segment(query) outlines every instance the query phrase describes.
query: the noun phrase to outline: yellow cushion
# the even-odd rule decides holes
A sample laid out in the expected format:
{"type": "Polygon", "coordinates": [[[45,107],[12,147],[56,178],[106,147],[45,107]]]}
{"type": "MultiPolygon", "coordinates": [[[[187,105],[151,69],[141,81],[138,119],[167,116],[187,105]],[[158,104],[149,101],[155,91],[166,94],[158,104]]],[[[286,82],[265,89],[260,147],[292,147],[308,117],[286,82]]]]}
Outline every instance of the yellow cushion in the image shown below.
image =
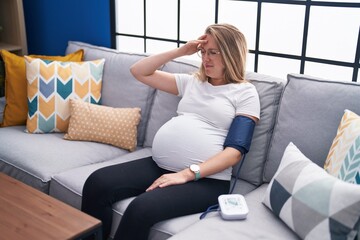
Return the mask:
{"type": "Polygon", "coordinates": [[[0,97],[3,97],[4,96],[5,88],[5,68],[4,63],[1,57],[1,54],[0,57],[0,97]]]}
{"type": "MultiPolygon", "coordinates": [[[[27,91],[26,70],[24,57],[14,54],[5,50],[1,50],[1,55],[5,64],[5,95],[6,103],[3,116],[3,121],[0,125],[0,127],[19,125],[24,125],[26,122],[28,110],[27,97],[27,91]]],[[[48,60],[69,61],[82,61],[84,53],[84,50],[79,50],[73,53],[63,56],[52,56],[34,55],[30,55],[31,57],[44,59],[48,60]]]]}
{"type": "Polygon", "coordinates": [[[70,109],[71,115],[67,134],[63,137],[68,140],[78,140],[99,142],[119,147],[131,151],[135,150],[137,143],[137,127],[140,121],[141,116],[140,112],[140,108],[115,108],[106,106],[102,106],[88,103],[78,100],[70,99],[70,109]]]}
{"type": "Polygon", "coordinates": [[[70,116],[70,107],[69,100],[73,98],[80,99],[84,101],[99,104],[101,99],[101,91],[103,70],[105,59],[101,59],[97,60],[80,62],[65,62],[46,60],[25,56],[27,85],[28,111],[26,126],[28,133],[66,132],[70,116]]]}

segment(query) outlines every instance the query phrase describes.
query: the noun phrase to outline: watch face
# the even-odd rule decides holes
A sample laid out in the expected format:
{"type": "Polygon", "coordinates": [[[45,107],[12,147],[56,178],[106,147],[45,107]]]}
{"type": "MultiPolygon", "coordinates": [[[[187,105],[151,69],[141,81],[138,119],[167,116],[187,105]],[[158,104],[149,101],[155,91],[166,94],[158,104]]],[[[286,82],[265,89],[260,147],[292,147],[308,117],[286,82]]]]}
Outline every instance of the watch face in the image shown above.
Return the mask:
{"type": "Polygon", "coordinates": [[[191,164],[193,165],[190,165],[190,170],[194,172],[198,172],[200,169],[201,168],[197,165],[195,164],[191,164]]]}

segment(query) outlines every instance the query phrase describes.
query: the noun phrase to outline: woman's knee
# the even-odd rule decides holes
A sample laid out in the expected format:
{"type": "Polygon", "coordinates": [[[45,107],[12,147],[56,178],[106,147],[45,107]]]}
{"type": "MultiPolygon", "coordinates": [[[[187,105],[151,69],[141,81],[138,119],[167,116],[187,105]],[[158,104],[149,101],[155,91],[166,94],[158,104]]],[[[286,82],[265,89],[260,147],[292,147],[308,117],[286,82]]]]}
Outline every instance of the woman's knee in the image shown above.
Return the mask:
{"type": "Polygon", "coordinates": [[[133,223],[150,225],[150,227],[153,223],[152,224],[152,219],[155,218],[156,214],[157,214],[155,209],[153,205],[149,199],[145,199],[141,197],[136,197],[129,205],[126,209],[125,213],[124,214],[125,219],[133,223]],[[146,223],[143,222],[145,221],[146,223]]]}
{"type": "Polygon", "coordinates": [[[90,174],[90,175],[85,182],[83,189],[83,195],[87,196],[88,195],[92,195],[101,196],[104,190],[105,192],[108,185],[103,182],[105,181],[104,177],[107,176],[102,173],[102,169],[100,169],[96,171],[90,174]]]}

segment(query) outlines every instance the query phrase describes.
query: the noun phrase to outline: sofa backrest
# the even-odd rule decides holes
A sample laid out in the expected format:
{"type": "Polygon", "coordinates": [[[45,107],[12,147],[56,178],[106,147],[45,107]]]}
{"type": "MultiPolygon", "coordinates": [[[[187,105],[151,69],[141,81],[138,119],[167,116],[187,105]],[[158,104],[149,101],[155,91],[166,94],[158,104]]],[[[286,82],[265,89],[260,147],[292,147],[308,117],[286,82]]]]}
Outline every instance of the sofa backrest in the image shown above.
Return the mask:
{"type": "Polygon", "coordinates": [[[345,109],[351,110],[359,114],[360,112],[360,84],[351,82],[341,82],[318,79],[312,77],[296,74],[288,74],[288,81],[282,96],[267,159],[264,171],[264,181],[269,182],[274,175],[278,167],[285,149],[289,142],[293,142],[299,149],[307,157],[320,166],[323,166],[345,109]]]}
{"type": "MultiPolygon", "coordinates": [[[[248,72],[247,77],[255,86],[259,94],[261,109],[261,119],[257,125],[254,134],[250,151],[247,155],[244,164],[240,173],[240,178],[249,182],[255,185],[260,185],[262,182],[262,178],[263,168],[267,153],[278,107],[282,91],[285,84],[286,80],[273,77],[256,73],[248,72]]],[[[176,108],[173,107],[178,104],[180,98],[157,90],[148,123],[144,146],[151,147],[153,139],[157,131],[163,124],[176,115],[176,108]]],[[[182,72],[184,71],[193,72],[197,69],[192,65],[187,66],[183,64],[181,65],[174,62],[165,65],[163,71],[174,72],[182,72]]],[[[235,175],[236,168],[234,168],[233,176],[235,175]]]]}
{"type": "MultiPolygon", "coordinates": [[[[248,72],[246,76],[247,80],[251,81],[257,89],[259,96],[261,108],[260,116],[260,120],[256,125],[250,149],[246,156],[245,160],[239,175],[239,178],[258,186],[262,183],[262,178],[263,170],[272,134],[280,100],[281,94],[287,80],[266,75],[250,72],[248,72]]],[[[237,166],[233,168],[233,175],[236,176],[237,166]]]]}

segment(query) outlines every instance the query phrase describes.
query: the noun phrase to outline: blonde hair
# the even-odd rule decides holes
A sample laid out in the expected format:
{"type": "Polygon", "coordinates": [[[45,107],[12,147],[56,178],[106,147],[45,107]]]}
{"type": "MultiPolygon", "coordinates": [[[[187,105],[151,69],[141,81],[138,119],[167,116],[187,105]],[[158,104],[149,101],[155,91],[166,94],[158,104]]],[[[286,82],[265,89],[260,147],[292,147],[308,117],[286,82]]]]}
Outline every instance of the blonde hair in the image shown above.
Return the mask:
{"type": "MultiPolygon", "coordinates": [[[[214,24],[206,27],[205,34],[211,35],[215,40],[219,48],[220,53],[222,57],[223,63],[225,67],[224,78],[227,83],[240,83],[245,81],[246,63],[246,59],[248,51],[245,37],[235,26],[228,24],[214,24]]],[[[206,81],[208,77],[206,76],[205,69],[202,64],[199,70],[196,75],[201,81],[206,81]]]]}

